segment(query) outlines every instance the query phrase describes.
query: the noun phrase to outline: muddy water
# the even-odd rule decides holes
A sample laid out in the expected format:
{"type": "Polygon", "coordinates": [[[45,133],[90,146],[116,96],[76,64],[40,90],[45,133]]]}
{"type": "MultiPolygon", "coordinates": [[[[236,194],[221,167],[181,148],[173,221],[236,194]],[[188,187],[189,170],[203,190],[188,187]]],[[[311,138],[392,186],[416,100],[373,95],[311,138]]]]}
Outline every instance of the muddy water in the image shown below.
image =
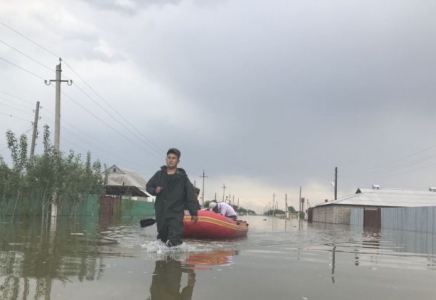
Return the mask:
{"type": "Polygon", "coordinates": [[[336,226],[321,224],[300,224],[295,220],[288,221],[261,217],[247,217],[250,227],[248,238],[235,241],[206,241],[188,240],[178,249],[169,250],[155,240],[156,226],[144,229],[139,228],[137,218],[113,222],[99,222],[89,219],[63,220],[59,218],[55,224],[44,223],[37,219],[14,221],[3,219],[0,224],[0,299],[272,299],[436,299],[436,236],[420,233],[391,231],[369,232],[347,226],[336,226]]]}

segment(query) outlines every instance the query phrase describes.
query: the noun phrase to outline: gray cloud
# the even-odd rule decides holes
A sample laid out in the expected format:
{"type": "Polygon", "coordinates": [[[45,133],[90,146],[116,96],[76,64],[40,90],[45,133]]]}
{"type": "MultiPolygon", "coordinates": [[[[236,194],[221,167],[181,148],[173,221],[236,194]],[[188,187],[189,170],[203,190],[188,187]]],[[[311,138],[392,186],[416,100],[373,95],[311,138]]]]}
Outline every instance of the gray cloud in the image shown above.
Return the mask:
{"type": "MultiPolygon", "coordinates": [[[[195,1],[133,2],[131,6],[115,1],[90,1],[86,17],[80,18],[78,9],[75,15],[82,22],[80,29],[68,31],[64,35],[52,30],[69,57],[79,65],[78,70],[85,70],[92,83],[114,106],[162,149],[181,147],[183,166],[197,176],[204,169],[212,178],[241,177],[250,178],[281,190],[295,190],[301,185],[320,187],[320,191],[311,191],[321,200],[330,196],[334,167],[340,167],[340,190],[345,193],[375,183],[385,186],[423,189],[432,184],[433,167],[410,172],[434,163],[433,135],[435,102],[435,42],[432,38],[436,22],[433,17],[436,6],[429,2],[417,4],[413,1],[385,1],[324,2],[317,5],[294,1],[252,1],[248,2],[222,1],[207,6],[195,1]],[[114,56],[97,50],[102,40],[114,56]],[[144,9],[158,5],[158,10],[144,9]]],[[[163,161],[134,146],[87,116],[90,125],[82,125],[104,141],[111,140],[115,151],[129,158],[118,163],[132,166],[131,160],[140,160],[141,173],[151,174],[163,161]]],[[[94,105],[79,94],[73,94],[90,109],[94,105]]],[[[70,112],[83,115],[82,110],[66,105],[70,112]]],[[[262,185],[253,194],[260,193],[262,185]]],[[[107,118],[103,112],[98,115],[107,118]]]]}
{"type": "Polygon", "coordinates": [[[82,0],[85,2],[89,4],[89,5],[98,9],[115,11],[121,13],[132,15],[136,15],[139,11],[145,8],[152,6],[163,7],[166,5],[175,5],[179,4],[182,0],[82,0]]]}

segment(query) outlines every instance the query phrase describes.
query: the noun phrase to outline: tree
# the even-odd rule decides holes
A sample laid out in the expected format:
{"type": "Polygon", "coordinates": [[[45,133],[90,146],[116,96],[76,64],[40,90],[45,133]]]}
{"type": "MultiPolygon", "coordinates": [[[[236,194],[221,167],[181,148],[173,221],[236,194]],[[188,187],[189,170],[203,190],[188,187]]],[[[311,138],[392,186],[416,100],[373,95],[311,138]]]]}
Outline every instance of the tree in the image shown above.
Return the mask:
{"type": "Polygon", "coordinates": [[[51,145],[49,127],[44,125],[44,151],[42,155],[37,155],[31,161],[27,157],[27,137],[23,134],[18,141],[14,133],[9,130],[6,134],[7,140],[12,159],[12,169],[4,161],[0,156],[0,211],[5,215],[14,215],[18,206],[20,214],[36,214],[37,208],[42,216],[48,215],[50,203],[56,203],[69,209],[72,216],[88,194],[102,194],[105,180],[101,173],[101,164],[98,160],[92,164],[90,152],[87,155],[85,164],[81,160],[81,156],[76,154],[71,150],[66,158],[51,145]]]}
{"type": "Polygon", "coordinates": [[[289,212],[292,213],[297,213],[297,212],[293,206],[289,206],[288,209],[289,212]]]}

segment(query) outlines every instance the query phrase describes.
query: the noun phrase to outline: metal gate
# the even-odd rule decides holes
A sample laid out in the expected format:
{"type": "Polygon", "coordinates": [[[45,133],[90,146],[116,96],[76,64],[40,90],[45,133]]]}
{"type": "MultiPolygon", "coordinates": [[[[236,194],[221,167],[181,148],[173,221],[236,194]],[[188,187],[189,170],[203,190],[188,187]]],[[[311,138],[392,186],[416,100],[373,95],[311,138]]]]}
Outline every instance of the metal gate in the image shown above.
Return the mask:
{"type": "Polygon", "coordinates": [[[364,210],[364,218],[363,222],[364,228],[373,229],[380,229],[381,227],[381,210],[382,209],[378,208],[365,207],[364,210]]]}

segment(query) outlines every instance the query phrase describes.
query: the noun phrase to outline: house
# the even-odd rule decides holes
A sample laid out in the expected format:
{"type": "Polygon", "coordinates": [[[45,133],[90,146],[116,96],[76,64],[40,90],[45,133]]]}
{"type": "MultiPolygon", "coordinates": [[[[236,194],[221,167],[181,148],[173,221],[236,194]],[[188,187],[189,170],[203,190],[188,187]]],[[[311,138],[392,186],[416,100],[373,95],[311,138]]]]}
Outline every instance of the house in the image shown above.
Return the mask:
{"type": "Polygon", "coordinates": [[[104,172],[108,177],[108,181],[105,187],[105,195],[130,196],[135,200],[139,200],[146,201],[151,195],[147,193],[145,187],[147,182],[140,175],[135,172],[131,170],[113,165],[104,172]]]}
{"type": "Polygon", "coordinates": [[[379,228],[386,228],[430,232],[436,232],[436,189],[432,188],[427,191],[396,189],[382,189],[378,186],[374,186],[373,189],[358,189],[355,194],[350,195],[328,202],[315,206],[309,210],[309,222],[319,222],[337,224],[347,224],[366,227],[379,228]]]}

